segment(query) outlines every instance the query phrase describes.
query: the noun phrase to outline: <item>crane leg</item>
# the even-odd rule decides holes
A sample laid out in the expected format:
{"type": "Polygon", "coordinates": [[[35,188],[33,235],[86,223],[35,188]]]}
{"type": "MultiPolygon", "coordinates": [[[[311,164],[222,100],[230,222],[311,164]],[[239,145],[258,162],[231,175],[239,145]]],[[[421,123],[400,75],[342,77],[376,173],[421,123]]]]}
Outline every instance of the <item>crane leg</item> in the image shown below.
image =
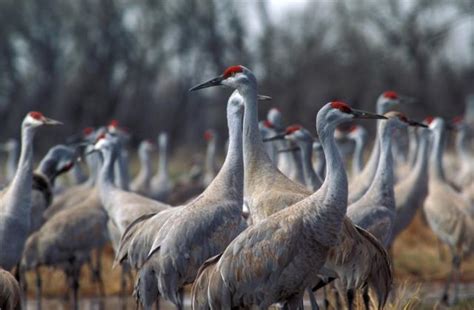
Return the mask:
{"type": "Polygon", "coordinates": [[[323,296],[324,300],[323,305],[324,303],[324,308],[322,309],[327,310],[329,307],[329,302],[328,298],[327,287],[323,287],[323,296]]]}
{"type": "Polygon", "coordinates": [[[40,310],[41,310],[42,294],[42,281],[41,276],[39,271],[39,267],[36,267],[35,269],[36,281],[36,297],[37,309],[40,310]]]}
{"type": "Polygon", "coordinates": [[[347,291],[347,295],[348,309],[351,310],[353,309],[354,297],[354,290],[352,289],[348,289],[347,291]]]}
{"type": "Polygon", "coordinates": [[[336,309],[340,309],[342,308],[341,301],[339,294],[339,293],[336,289],[335,292],[335,299],[336,309]]]}
{"type": "Polygon", "coordinates": [[[368,285],[364,285],[366,286],[363,289],[363,299],[364,305],[366,310],[370,310],[370,300],[369,289],[368,285]]]}
{"type": "Polygon", "coordinates": [[[454,273],[453,277],[454,285],[454,295],[453,304],[456,305],[459,301],[459,290],[460,270],[460,265],[462,260],[460,255],[456,255],[453,259],[453,263],[454,273]]]}
{"type": "Polygon", "coordinates": [[[96,252],[96,259],[95,266],[92,266],[93,270],[92,269],[93,275],[93,281],[98,284],[100,297],[104,297],[105,295],[105,289],[101,274],[102,267],[101,260],[101,256],[102,252],[101,249],[97,249],[96,252]]]}
{"type": "Polygon", "coordinates": [[[319,310],[319,306],[318,305],[315,297],[312,291],[308,288],[307,287],[306,291],[308,294],[312,310],[319,310]]]}
{"type": "Polygon", "coordinates": [[[460,258],[457,254],[455,249],[453,248],[451,249],[452,257],[452,264],[450,273],[447,280],[445,284],[444,291],[441,300],[441,302],[447,305],[449,304],[449,291],[450,285],[456,272],[457,272],[458,266],[459,266],[460,258]]]}

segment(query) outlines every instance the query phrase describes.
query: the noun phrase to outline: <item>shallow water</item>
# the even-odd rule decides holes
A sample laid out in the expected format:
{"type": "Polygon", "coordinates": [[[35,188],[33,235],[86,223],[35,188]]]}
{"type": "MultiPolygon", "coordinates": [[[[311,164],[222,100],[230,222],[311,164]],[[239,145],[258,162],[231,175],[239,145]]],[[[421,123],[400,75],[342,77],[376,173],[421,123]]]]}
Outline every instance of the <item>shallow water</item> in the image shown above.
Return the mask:
{"type": "MultiPolygon", "coordinates": [[[[424,283],[422,284],[408,284],[398,288],[396,290],[399,297],[403,300],[408,300],[415,295],[422,300],[421,302],[424,307],[431,308],[438,302],[443,290],[443,283],[424,283]]],[[[117,296],[111,296],[104,298],[79,298],[79,309],[86,310],[137,309],[137,305],[132,297],[121,298],[117,296]]],[[[68,301],[58,298],[47,298],[42,300],[41,305],[42,309],[53,309],[64,310],[73,308],[68,301]]],[[[461,283],[459,296],[460,300],[474,299],[474,282],[470,283],[461,283]]],[[[176,308],[173,305],[165,301],[160,301],[160,310],[171,310],[176,308]]],[[[27,309],[37,309],[37,302],[33,299],[29,299],[27,305],[27,309]]],[[[185,309],[191,309],[191,302],[189,294],[186,294],[184,302],[185,309]]],[[[310,309],[309,299],[305,298],[305,309],[310,309]]],[[[317,294],[318,302],[322,302],[322,295],[317,294]]],[[[389,300],[389,304],[392,302],[389,300]]]]}

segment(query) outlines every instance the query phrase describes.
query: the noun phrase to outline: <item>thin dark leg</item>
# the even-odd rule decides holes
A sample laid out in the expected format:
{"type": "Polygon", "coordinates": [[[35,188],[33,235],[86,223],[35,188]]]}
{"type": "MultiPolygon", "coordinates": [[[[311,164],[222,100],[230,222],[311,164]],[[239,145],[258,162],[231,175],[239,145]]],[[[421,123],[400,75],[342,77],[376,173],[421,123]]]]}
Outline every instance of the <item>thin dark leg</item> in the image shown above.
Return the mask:
{"type": "Polygon", "coordinates": [[[329,303],[327,291],[327,287],[323,287],[323,294],[324,302],[323,301],[324,308],[322,309],[327,310],[329,307],[329,303]]]}
{"type": "Polygon", "coordinates": [[[453,248],[451,249],[452,259],[452,267],[444,288],[443,294],[441,300],[441,302],[447,305],[449,304],[449,290],[451,282],[453,278],[454,274],[456,270],[456,265],[458,258],[456,254],[456,250],[453,248]]]}
{"type": "Polygon", "coordinates": [[[347,289],[347,295],[348,309],[351,310],[353,309],[354,295],[354,291],[353,289],[349,289],[348,291],[347,289]]]}
{"type": "Polygon", "coordinates": [[[459,301],[459,290],[460,270],[460,265],[462,260],[460,256],[458,255],[456,255],[453,259],[454,277],[453,275],[454,281],[454,295],[453,304],[457,304],[459,301]]]}
{"type": "Polygon", "coordinates": [[[313,310],[319,310],[319,306],[318,305],[315,297],[312,291],[312,290],[308,289],[310,288],[306,289],[306,291],[308,294],[310,300],[311,308],[313,310]]]}
{"type": "MultiPolygon", "coordinates": [[[[365,285],[364,289],[363,290],[363,299],[364,305],[366,310],[370,310],[370,298],[368,285],[365,285]]],[[[379,306],[380,308],[380,303],[379,306]]]]}
{"type": "Polygon", "coordinates": [[[38,266],[36,269],[35,267],[36,281],[36,297],[37,309],[40,310],[41,310],[42,298],[42,281],[41,277],[38,266]]]}

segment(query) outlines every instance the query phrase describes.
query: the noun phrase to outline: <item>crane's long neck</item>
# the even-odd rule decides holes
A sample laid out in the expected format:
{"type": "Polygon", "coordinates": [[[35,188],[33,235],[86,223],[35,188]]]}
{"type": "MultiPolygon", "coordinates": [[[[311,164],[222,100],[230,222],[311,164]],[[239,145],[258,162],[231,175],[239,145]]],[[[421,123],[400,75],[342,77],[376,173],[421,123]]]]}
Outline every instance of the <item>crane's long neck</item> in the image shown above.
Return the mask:
{"type": "Polygon", "coordinates": [[[446,181],[442,164],[442,160],[444,147],[444,133],[442,129],[439,129],[434,132],[432,148],[430,159],[429,167],[430,179],[432,178],[444,181],[446,181]]]}
{"type": "Polygon", "coordinates": [[[311,143],[305,142],[298,144],[301,150],[301,154],[302,164],[305,181],[306,186],[313,192],[321,186],[321,182],[319,178],[316,174],[313,168],[312,161],[312,147],[311,143]]]}
{"type": "Polygon", "coordinates": [[[120,153],[117,158],[115,162],[116,168],[115,166],[116,176],[116,185],[121,189],[127,191],[129,190],[129,186],[130,180],[128,169],[128,152],[120,146],[120,153]]]}
{"type": "Polygon", "coordinates": [[[33,144],[35,129],[31,127],[22,126],[21,145],[21,150],[16,172],[8,189],[9,199],[10,204],[7,204],[7,212],[11,212],[17,214],[21,213],[29,217],[29,211],[31,207],[32,174],[33,170],[33,144]]]}
{"type": "MultiPolygon", "coordinates": [[[[426,135],[421,135],[416,139],[418,140],[417,145],[417,149],[416,160],[411,173],[417,180],[428,177],[428,160],[429,140],[426,135]]],[[[422,182],[416,182],[417,184],[422,182]]]]}
{"type": "Polygon", "coordinates": [[[409,127],[408,130],[408,143],[409,141],[408,148],[408,163],[410,167],[413,167],[416,163],[417,161],[419,142],[418,136],[415,127],[409,127]]]}
{"type": "Polygon", "coordinates": [[[393,180],[393,154],[391,149],[392,143],[393,126],[391,126],[390,120],[381,123],[379,127],[377,140],[379,140],[380,156],[378,165],[374,179],[371,185],[365,195],[370,195],[374,198],[379,199],[384,201],[391,200],[392,203],[387,203],[386,206],[394,207],[395,205],[394,201],[393,180]]]}
{"type": "Polygon", "coordinates": [[[462,164],[469,164],[471,160],[470,157],[468,149],[468,136],[467,129],[464,125],[459,131],[457,135],[456,136],[455,144],[456,146],[456,150],[462,162],[462,164]]]}
{"type": "Polygon", "coordinates": [[[227,115],[229,131],[229,140],[228,149],[224,163],[219,172],[207,189],[213,193],[218,193],[226,197],[239,200],[240,202],[239,207],[243,202],[243,163],[242,140],[242,116],[241,112],[234,113],[228,112],[227,115]]]}
{"type": "Polygon", "coordinates": [[[86,176],[85,176],[81,166],[79,163],[76,163],[72,168],[72,173],[75,184],[81,184],[86,178],[86,176]]]}
{"type": "Polygon", "coordinates": [[[150,154],[145,150],[141,150],[140,155],[139,153],[140,161],[140,169],[139,176],[144,178],[145,182],[149,182],[151,180],[152,174],[152,166],[150,154]]]}
{"type": "MultiPolygon", "coordinates": [[[[332,220],[336,219],[342,221],[342,219],[346,213],[348,196],[348,184],[347,177],[342,158],[334,138],[334,134],[335,126],[326,125],[318,119],[317,124],[319,138],[324,152],[326,164],[327,166],[325,179],[319,191],[312,195],[319,195],[320,192],[324,194],[324,200],[320,208],[326,208],[330,214],[332,220]]],[[[339,227],[335,227],[336,230],[339,227]]]]}
{"type": "Polygon", "coordinates": [[[355,142],[355,147],[353,155],[352,164],[352,174],[353,176],[358,174],[359,173],[363,170],[363,155],[366,143],[366,138],[365,138],[361,135],[360,135],[356,137],[355,142]]]}
{"type": "Polygon", "coordinates": [[[326,169],[326,164],[324,152],[322,150],[318,150],[316,153],[316,159],[317,161],[315,167],[315,171],[321,181],[324,181],[325,177],[326,169]]]}
{"type": "Polygon", "coordinates": [[[18,159],[19,153],[19,149],[16,141],[15,140],[15,145],[9,150],[6,165],[7,180],[8,182],[12,181],[15,175],[17,169],[17,165],[19,158],[18,159]]]}
{"type": "MultiPolygon", "coordinates": [[[[107,201],[110,195],[110,191],[116,189],[116,185],[114,183],[114,164],[117,160],[118,155],[115,150],[107,150],[102,152],[102,163],[98,177],[98,186],[101,198],[103,202],[107,201]]],[[[104,207],[106,204],[104,202],[104,207]]]]}
{"type": "Polygon", "coordinates": [[[276,169],[265,151],[258,126],[258,117],[257,94],[256,87],[248,87],[238,92],[243,96],[245,105],[243,123],[243,157],[245,173],[244,174],[244,183],[246,195],[250,194],[249,191],[253,186],[255,179],[254,177],[260,173],[264,169],[276,169]]]}
{"type": "Polygon", "coordinates": [[[98,174],[100,163],[99,155],[96,153],[92,153],[86,157],[86,163],[88,168],[89,174],[89,176],[85,184],[89,187],[93,187],[96,182],[98,178],[98,174]]]}
{"type": "Polygon", "coordinates": [[[159,144],[159,155],[158,170],[157,174],[159,179],[168,179],[169,177],[168,162],[168,145],[167,141],[160,141],[159,144]]]}

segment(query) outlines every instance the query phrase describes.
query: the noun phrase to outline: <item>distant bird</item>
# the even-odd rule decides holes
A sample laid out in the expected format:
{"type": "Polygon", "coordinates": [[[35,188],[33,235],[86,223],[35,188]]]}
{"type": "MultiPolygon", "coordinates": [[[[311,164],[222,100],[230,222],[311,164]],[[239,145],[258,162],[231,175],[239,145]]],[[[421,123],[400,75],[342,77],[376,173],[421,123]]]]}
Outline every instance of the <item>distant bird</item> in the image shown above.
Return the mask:
{"type": "MultiPolygon", "coordinates": [[[[298,151],[302,165],[304,178],[306,187],[313,192],[320,188],[323,182],[315,172],[313,168],[312,160],[313,144],[314,140],[310,133],[300,125],[296,124],[287,127],[283,135],[285,139],[297,145],[297,148],[291,148],[284,150],[279,150],[279,152],[284,152],[289,151],[293,152],[298,151]]],[[[272,138],[275,139],[279,137],[279,135],[277,135],[272,138]]]]}
{"type": "Polygon", "coordinates": [[[366,129],[359,125],[353,125],[350,129],[350,131],[347,136],[350,139],[354,141],[355,145],[352,161],[352,177],[362,172],[364,165],[364,153],[366,146],[368,138],[368,134],[366,129]]]}
{"type": "Polygon", "coordinates": [[[53,199],[54,192],[53,190],[55,181],[58,176],[70,170],[75,164],[77,157],[75,148],[73,147],[62,145],[57,145],[52,147],[41,161],[37,169],[33,173],[32,203],[30,233],[37,230],[42,225],[45,220],[43,214],[50,205],[53,199]]]}
{"type": "Polygon", "coordinates": [[[5,310],[21,310],[21,298],[20,287],[16,279],[9,272],[4,270],[0,268],[0,309],[5,310]]]}
{"type": "Polygon", "coordinates": [[[474,183],[474,154],[470,154],[470,148],[474,144],[473,138],[470,137],[469,128],[465,121],[460,117],[456,117],[453,121],[453,126],[456,130],[456,142],[455,140],[456,151],[460,165],[459,167],[459,171],[456,175],[455,183],[461,188],[464,188],[470,186],[474,183]]]}
{"type": "Polygon", "coordinates": [[[454,281],[454,303],[458,302],[459,286],[458,287],[460,267],[462,259],[472,253],[474,249],[474,221],[469,212],[469,206],[466,200],[447,183],[442,165],[446,124],[444,120],[440,118],[435,118],[429,125],[433,135],[432,146],[429,163],[429,171],[428,196],[425,201],[424,206],[424,210],[427,221],[430,227],[439,239],[448,245],[452,256],[452,269],[447,281],[443,292],[442,301],[448,304],[449,300],[448,292],[451,282],[454,281]]]}
{"type": "MultiPolygon", "coordinates": [[[[256,93],[256,80],[254,75],[247,69],[241,66],[235,66],[227,69],[223,75],[193,89],[196,89],[223,84],[236,88],[243,94],[245,107],[243,132],[244,170],[245,200],[250,209],[250,214],[255,225],[260,226],[260,222],[266,222],[267,217],[309,196],[309,191],[302,186],[292,182],[274,167],[264,150],[258,130],[258,120],[256,100],[254,97],[256,93]]],[[[214,279],[210,279],[209,287],[223,287],[214,281],[219,281],[220,276],[214,279]]],[[[213,263],[209,263],[207,268],[216,268],[217,257],[213,263]]],[[[298,297],[289,302],[300,304],[302,298],[298,297]]],[[[255,267],[262,266],[262,268],[267,265],[255,264],[255,267]]],[[[248,232],[254,228],[249,228],[244,232],[248,232]]],[[[276,296],[267,295],[268,299],[276,296]]],[[[326,230],[325,236],[331,234],[326,230]]],[[[270,285],[273,281],[265,281],[270,285]]],[[[236,240],[240,239],[243,235],[241,234],[236,240]]],[[[254,301],[247,300],[246,302],[253,303],[254,301]]],[[[205,267],[201,272],[206,273],[205,267]]],[[[257,245],[254,250],[260,249],[257,245]]],[[[328,174],[333,169],[328,169],[328,174]]],[[[251,276],[256,275],[252,271],[251,276]]],[[[221,304],[214,307],[222,307],[221,304]]],[[[275,241],[280,240],[276,237],[275,241]]]]}
{"type": "Polygon", "coordinates": [[[383,115],[389,119],[379,123],[377,133],[378,144],[380,149],[380,154],[378,166],[371,185],[362,197],[348,207],[347,216],[351,219],[353,223],[363,228],[368,231],[373,235],[383,244],[387,246],[392,237],[396,211],[395,210],[394,181],[394,167],[392,151],[392,137],[395,130],[405,128],[408,126],[427,126],[420,123],[413,121],[407,119],[405,115],[399,112],[392,111],[383,115]]]}
{"type": "MultiPolygon", "coordinates": [[[[59,267],[65,272],[69,287],[73,293],[73,308],[77,310],[78,304],[78,296],[80,271],[83,264],[89,263],[91,251],[98,249],[104,246],[109,239],[107,228],[108,219],[107,214],[101,205],[97,189],[90,194],[89,198],[76,206],[62,210],[53,215],[40,229],[32,234],[28,239],[26,243],[22,261],[22,270],[36,270],[41,266],[59,267]]],[[[36,283],[37,295],[37,301],[41,303],[41,282],[38,278],[36,283]]]]}
{"type": "Polygon", "coordinates": [[[212,181],[216,175],[218,170],[218,166],[216,158],[217,148],[217,144],[218,136],[216,131],[212,129],[207,129],[204,134],[204,137],[207,142],[207,149],[206,153],[204,173],[203,180],[203,184],[206,188],[212,181]]]}
{"type": "Polygon", "coordinates": [[[154,237],[154,241],[148,256],[148,260],[153,260],[155,266],[154,270],[160,295],[174,303],[179,308],[183,308],[182,290],[185,285],[193,282],[202,263],[209,258],[223,251],[227,246],[246,226],[245,220],[242,216],[243,194],[242,127],[243,104],[241,95],[236,90],[229,99],[227,106],[227,115],[229,131],[229,146],[225,162],[217,175],[204,192],[188,204],[182,207],[176,212],[172,213],[154,237]]]}
{"type": "MultiPolygon", "coordinates": [[[[409,174],[403,177],[395,186],[394,191],[396,206],[396,213],[392,237],[389,243],[391,244],[395,239],[412,221],[416,213],[423,205],[428,193],[428,160],[430,141],[430,130],[425,128],[418,128],[417,141],[418,141],[417,152],[414,164],[409,174]]],[[[417,127],[409,127],[409,133],[414,131],[410,130],[417,127]]]]}
{"type": "Polygon", "coordinates": [[[11,270],[14,266],[20,262],[22,252],[31,224],[31,211],[32,203],[31,199],[33,167],[33,141],[35,133],[41,126],[48,125],[57,125],[62,123],[46,117],[41,112],[29,112],[24,119],[22,123],[21,144],[21,151],[19,161],[15,175],[11,183],[0,194],[0,243],[2,246],[2,251],[0,251],[0,266],[7,270],[11,270]]]}
{"type": "MultiPolygon", "coordinates": [[[[264,120],[259,122],[259,126],[260,134],[263,140],[272,137],[276,135],[276,131],[274,130],[273,126],[270,121],[266,120],[264,120]]],[[[267,154],[272,161],[276,166],[277,163],[278,153],[274,146],[274,143],[265,143],[264,146],[267,153],[267,154]]]]}
{"type": "Polygon", "coordinates": [[[144,140],[139,145],[138,153],[140,164],[140,169],[138,175],[134,179],[130,185],[130,190],[144,196],[151,197],[152,192],[151,188],[152,172],[152,162],[151,158],[153,153],[156,149],[155,145],[152,141],[144,140]]]}
{"type": "MultiPolygon", "coordinates": [[[[349,185],[349,205],[362,197],[370,186],[376,172],[380,153],[380,148],[378,139],[375,139],[370,156],[362,171],[356,175],[351,181],[349,185]]],[[[395,91],[386,91],[378,97],[376,104],[376,113],[382,115],[384,114],[402,101],[400,97],[395,91]]]]}
{"type": "Polygon", "coordinates": [[[8,184],[13,180],[17,167],[18,160],[19,154],[19,144],[17,140],[12,138],[11,138],[1,146],[2,151],[8,152],[7,153],[7,157],[5,173],[6,173],[5,183],[8,184]]]}
{"type": "Polygon", "coordinates": [[[161,132],[158,137],[158,148],[159,156],[158,169],[156,175],[154,175],[151,181],[151,185],[152,191],[151,197],[156,200],[160,201],[167,202],[170,194],[174,187],[174,184],[169,175],[169,165],[168,161],[169,143],[169,135],[165,132],[161,132]]]}
{"type": "MultiPolygon", "coordinates": [[[[286,152],[282,153],[277,153],[277,166],[280,171],[290,179],[294,181],[304,185],[305,183],[302,164],[299,156],[293,152],[286,152]]],[[[285,124],[283,120],[283,116],[280,110],[276,108],[269,109],[267,116],[267,120],[272,124],[273,128],[277,134],[285,131],[285,124]]],[[[289,142],[284,140],[274,140],[274,149],[285,149],[289,148],[289,142]]]]}

